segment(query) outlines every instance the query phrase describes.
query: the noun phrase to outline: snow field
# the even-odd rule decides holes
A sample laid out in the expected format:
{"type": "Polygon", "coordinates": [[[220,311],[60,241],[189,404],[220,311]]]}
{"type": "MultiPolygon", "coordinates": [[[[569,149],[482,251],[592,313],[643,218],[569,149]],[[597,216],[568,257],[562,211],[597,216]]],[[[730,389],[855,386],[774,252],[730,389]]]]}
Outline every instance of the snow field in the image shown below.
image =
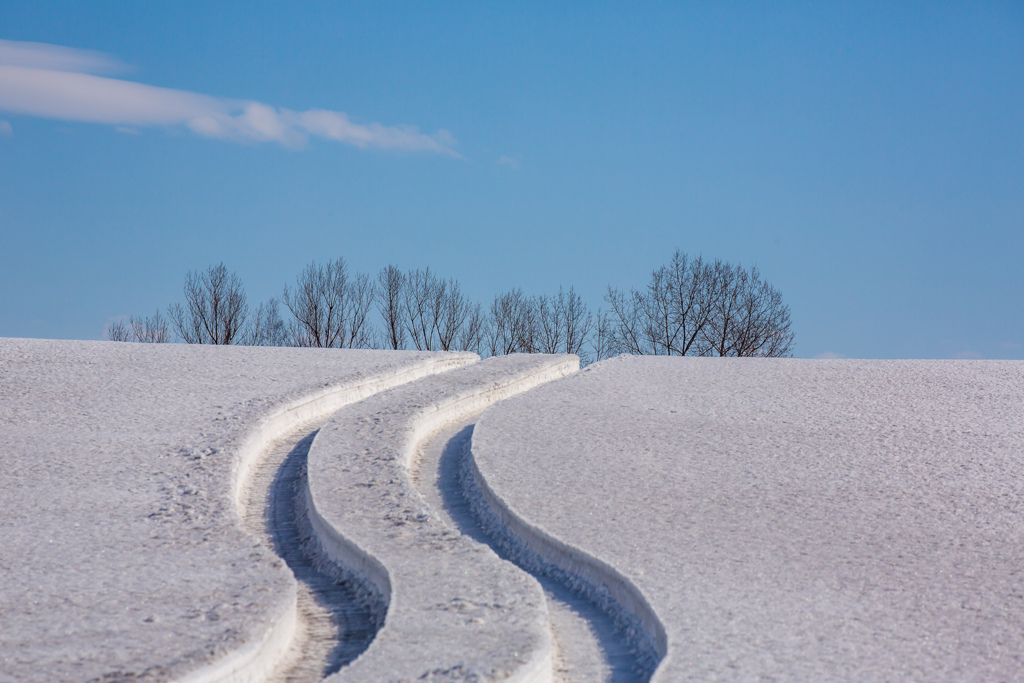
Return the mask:
{"type": "Polygon", "coordinates": [[[0,527],[5,539],[0,554],[0,680],[36,681],[134,678],[168,680],[261,680],[289,644],[294,621],[295,581],[282,562],[243,530],[237,508],[248,470],[265,445],[293,425],[390,385],[477,360],[472,354],[207,347],[13,339],[0,339],[0,527]]]}
{"type": "Polygon", "coordinates": [[[665,653],[651,680],[1006,680],[1018,678],[1024,658],[1024,516],[1024,363],[1004,361],[831,361],[618,357],[494,406],[479,417],[472,437],[473,462],[505,524],[605,564],[639,591],[665,629],[665,653]]]}
{"type": "Polygon", "coordinates": [[[359,576],[384,625],[366,651],[331,680],[552,680],[553,644],[546,598],[537,580],[464,534],[423,496],[440,470],[419,475],[421,454],[452,447],[443,483],[465,497],[496,547],[528,571],[553,577],[598,604],[617,621],[646,667],[639,679],[992,680],[1017,678],[1024,658],[1024,429],[1024,362],[981,361],[825,361],[619,357],[579,371],[572,356],[510,356],[480,361],[472,354],[205,347],[0,339],[0,615],[0,681],[120,679],[253,682],[275,677],[296,654],[296,579],[269,547],[246,532],[241,518],[259,523],[253,472],[266,487],[269,447],[282,459],[291,449],[281,438],[307,435],[325,419],[295,480],[324,560],[359,576]]]}

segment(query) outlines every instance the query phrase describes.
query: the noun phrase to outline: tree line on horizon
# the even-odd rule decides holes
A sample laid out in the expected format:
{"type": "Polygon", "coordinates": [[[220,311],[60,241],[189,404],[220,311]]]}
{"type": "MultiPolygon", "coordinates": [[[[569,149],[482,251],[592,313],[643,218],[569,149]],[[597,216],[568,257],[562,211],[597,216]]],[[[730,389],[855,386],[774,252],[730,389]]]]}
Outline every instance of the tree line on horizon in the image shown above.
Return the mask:
{"type": "Polygon", "coordinates": [[[487,308],[466,296],[457,280],[440,277],[429,269],[403,271],[391,264],[381,269],[374,278],[365,273],[350,273],[344,258],[309,264],[283,293],[251,308],[241,279],[222,263],[200,271],[188,271],[184,281],[184,303],[173,303],[164,314],[120,320],[107,326],[108,340],[150,343],[230,344],[262,346],[470,351],[485,357],[515,353],[568,353],[580,355],[583,365],[622,353],[642,355],[784,357],[792,355],[794,339],[789,310],[778,290],[762,279],[756,267],[748,269],[719,260],[709,261],[676,250],[669,263],[654,270],[645,288],[622,290],[609,286],[603,300],[608,307],[592,311],[573,287],[550,295],[527,296],[519,287],[497,295],[487,308]]]}

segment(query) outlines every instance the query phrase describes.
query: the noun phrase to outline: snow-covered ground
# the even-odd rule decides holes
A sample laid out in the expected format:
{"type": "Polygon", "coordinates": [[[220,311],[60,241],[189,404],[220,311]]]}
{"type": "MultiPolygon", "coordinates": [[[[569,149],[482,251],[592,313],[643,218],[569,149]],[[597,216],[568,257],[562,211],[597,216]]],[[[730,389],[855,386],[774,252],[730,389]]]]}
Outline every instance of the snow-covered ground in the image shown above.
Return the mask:
{"type": "Polygon", "coordinates": [[[619,357],[493,406],[478,419],[472,438],[472,456],[496,509],[530,552],[587,582],[637,627],[636,641],[662,657],[653,680],[1007,680],[1019,678],[1024,664],[1024,373],[1024,363],[992,361],[833,361],[619,357]]]}
{"type": "Polygon", "coordinates": [[[268,442],[304,420],[327,417],[339,406],[395,385],[476,360],[472,354],[249,348],[0,339],[0,681],[175,679],[191,674],[204,678],[259,672],[288,638],[289,611],[294,609],[295,583],[283,562],[244,531],[237,510],[246,468],[268,442]]]}
{"type": "Polygon", "coordinates": [[[615,358],[577,372],[575,356],[511,356],[479,362],[473,354],[210,347],[0,339],[0,681],[101,680],[312,680],[337,670],[337,680],[590,680],[817,679],[995,680],[1020,677],[1024,647],[1024,362],[615,358]],[[610,615],[585,606],[587,596],[610,615]]]}

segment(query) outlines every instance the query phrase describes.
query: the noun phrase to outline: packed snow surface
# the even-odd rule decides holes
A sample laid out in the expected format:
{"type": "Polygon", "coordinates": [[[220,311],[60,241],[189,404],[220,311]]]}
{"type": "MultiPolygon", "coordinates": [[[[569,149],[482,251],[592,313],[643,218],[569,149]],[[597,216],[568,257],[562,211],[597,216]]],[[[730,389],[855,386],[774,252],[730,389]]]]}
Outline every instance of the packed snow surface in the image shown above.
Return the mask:
{"type": "Polygon", "coordinates": [[[295,581],[280,559],[244,531],[236,508],[243,455],[295,413],[306,419],[341,394],[356,399],[386,386],[474,361],[473,354],[221,347],[0,339],[0,681],[170,679],[208,670],[219,676],[229,672],[216,666],[244,649],[257,650],[285,626],[295,599],[295,581]]]}
{"type": "Polygon", "coordinates": [[[491,407],[478,421],[471,440],[474,463],[497,499],[537,538],[549,538],[631,584],[657,616],[644,622],[652,641],[664,629],[656,680],[1003,680],[1020,678],[1024,657],[1024,363],[1009,361],[887,361],[618,357],[491,407]]]}

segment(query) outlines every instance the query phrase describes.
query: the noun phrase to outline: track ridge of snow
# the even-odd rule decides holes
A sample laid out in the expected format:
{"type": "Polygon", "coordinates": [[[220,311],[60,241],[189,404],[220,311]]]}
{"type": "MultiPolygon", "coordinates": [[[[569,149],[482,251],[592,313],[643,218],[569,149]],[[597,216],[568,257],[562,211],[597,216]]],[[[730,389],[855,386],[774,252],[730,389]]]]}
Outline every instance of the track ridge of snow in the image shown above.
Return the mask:
{"type": "Polygon", "coordinates": [[[416,489],[411,476],[421,446],[442,429],[479,412],[495,402],[576,371],[578,357],[529,354],[494,358],[382,393],[336,412],[318,432],[308,456],[309,517],[319,542],[332,561],[358,575],[375,587],[386,621],[364,654],[330,678],[337,681],[476,680],[551,681],[551,634],[544,595],[536,580],[447,525],[416,489]]]}
{"type": "Polygon", "coordinates": [[[598,607],[614,622],[616,629],[626,640],[637,661],[637,677],[643,681],[649,680],[667,652],[667,641],[665,629],[648,601],[634,584],[608,564],[558,540],[531,525],[515,513],[491,488],[481,473],[473,452],[471,436],[470,447],[461,464],[459,476],[466,499],[484,531],[511,561],[531,574],[548,576],[598,607]]]}
{"type": "MultiPolygon", "coordinates": [[[[353,384],[326,387],[288,403],[261,420],[243,441],[234,473],[233,496],[239,518],[245,520],[247,513],[246,502],[252,498],[253,476],[261,461],[266,458],[274,444],[302,426],[324,419],[344,406],[397,386],[434,374],[446,372],[477,361],[476,354],[452,354],[444,357],[427,359],[418,364],[353,384]]],[[[260,640],[248,644],[179,679],[184,683],[229,683],[267,680],[287,661],[295,644],[298,622],[298,587],[293,578],[283,612],[274,619],[272,625],[260,640]]]]}

